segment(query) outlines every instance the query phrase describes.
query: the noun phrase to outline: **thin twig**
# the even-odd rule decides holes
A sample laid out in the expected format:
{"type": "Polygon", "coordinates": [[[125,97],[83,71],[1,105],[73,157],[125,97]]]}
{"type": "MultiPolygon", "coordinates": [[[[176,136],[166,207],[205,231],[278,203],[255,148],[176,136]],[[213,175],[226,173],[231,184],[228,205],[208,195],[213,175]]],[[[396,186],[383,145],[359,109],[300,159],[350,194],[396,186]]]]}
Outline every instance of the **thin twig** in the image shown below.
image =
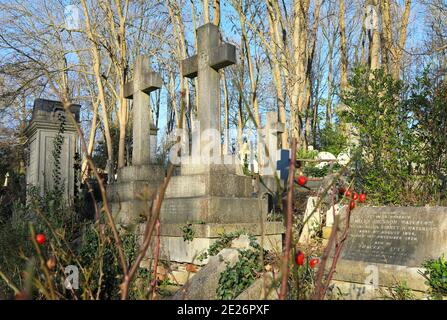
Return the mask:
{"type": "Polygon", "coordinates": [[[153,280],[151,285],[152,295],[151,295],[153,300],[155,297],[155,291],[157,283],[158,262],[159,257],[160,241],[160,223],[159,219],[157,219],[156,226],[156,243],[154,261],[154,267],[153,265],[154,271],[153,280]]]}
{"type": "Polygon", "coordinates": [[[282,276],[280,292],[279,297],[280,300],[284,300],[287,292],[287,285],[289,272],[289,268],[288,264],[289,260],[290,250],[292,239],[293,210],[293,192],[294,182],[295,164],[297,143],[295,138],[292,139],[291,158],[289,169],[287,201],[287,223],[286,227],[285,248],[282,260],[282,276]]]}

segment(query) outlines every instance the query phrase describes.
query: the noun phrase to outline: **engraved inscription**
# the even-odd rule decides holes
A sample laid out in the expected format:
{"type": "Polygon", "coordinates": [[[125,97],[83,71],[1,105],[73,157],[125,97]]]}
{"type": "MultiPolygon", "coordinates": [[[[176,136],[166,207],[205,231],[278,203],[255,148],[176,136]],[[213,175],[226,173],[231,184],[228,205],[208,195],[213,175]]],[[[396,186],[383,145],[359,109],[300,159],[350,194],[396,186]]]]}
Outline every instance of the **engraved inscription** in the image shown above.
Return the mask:
{"type": "Polygon", "coordinates": [[[198,56],[198,68],[201,69],[205,68],[209,66],[209,56],[207,52],[205,51],[201,51],[198,56]]]}
{"type": "Polygon", "coordinates": [[[433,240],[432,236],[439,227],[439,221],[430,215],[423,215],[419,216],[412,214],[407,214],[403,211],[397,212],[376,212],[374,214],[363,212],[360,214],[354,214],[351,218],[351,227],[346,245],[343,251],[342,258],[344,259],[380,263],[406,265],[416,257],[419,253],[418,248],[433,240]]]}

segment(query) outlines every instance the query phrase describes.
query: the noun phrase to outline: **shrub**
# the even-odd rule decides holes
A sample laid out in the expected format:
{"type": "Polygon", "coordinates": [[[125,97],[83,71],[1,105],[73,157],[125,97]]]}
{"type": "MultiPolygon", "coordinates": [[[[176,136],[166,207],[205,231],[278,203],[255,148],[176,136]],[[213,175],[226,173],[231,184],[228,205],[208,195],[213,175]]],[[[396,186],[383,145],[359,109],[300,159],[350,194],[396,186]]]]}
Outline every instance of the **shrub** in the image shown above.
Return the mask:
{"type": "Polygon", "coordinates": [[[421,266],[426,269],[423,271],[419,270],[419,273],[426,279],[426,283],[429,287],[430,293],[433,298],[438,299],[443,297],[447,297],[447,262],[443,255],[437,259],[430,259],[425,261],[421,266]]]}
{"type": "Polygon", "coordinates": [[[412,84],[406,84],[401,81],[397,81],[380,69],[373,72],[358,66],[354,71],[349,83],[349,89],[341,94],[342,101],[348,108],[340,116],[355,127],[358,135],[359,147],[362,151],[362,157],[355,162],[356,189],[369,193],[370,204],[395,205],[413,205],[440,204],[443,191],[446,187],[447,151],[447,138],[445,134],[447,118],[445,114],[447,94],[440,89],[441,85],[430,79],[427,72],[412,84]]]}

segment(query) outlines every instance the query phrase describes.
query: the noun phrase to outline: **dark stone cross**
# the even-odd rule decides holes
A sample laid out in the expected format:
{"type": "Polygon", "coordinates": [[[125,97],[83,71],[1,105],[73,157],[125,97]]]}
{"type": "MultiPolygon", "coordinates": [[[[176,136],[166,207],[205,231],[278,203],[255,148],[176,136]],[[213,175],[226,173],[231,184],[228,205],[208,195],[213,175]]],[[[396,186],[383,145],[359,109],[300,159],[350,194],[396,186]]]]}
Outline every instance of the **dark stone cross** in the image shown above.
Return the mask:
{"type": "MultiPolygon", "coordinates": [[[[200,123],[200,132],[209,129],[219,130],[220,126],[220,110],[219,106],[220,86],[220,78],[218,70],[225,67],[236,63],[236,47],[227,43],[221,43],[219,28],[213,24],[205,24],[197,29],[198,47],[198,53],[195,55],[182,61],[183,76],[190,78],[198,77],[198,119],[200,123]]],[[[213,150],[219,152],[221,150],[213,150]]]]}
{"type": "Polygon", "coordinates": [[[280,152],[280,160],[277,161],[276,169],[280,171],[280,180],[286,181],[288,179],[290,162],[290,151],[287,149],[281,149],[280,152]]]}
{"type": "Polygon", "coordinates": [[[151,70],[149,57],[139,55],[136,60],[133,80],[125,84],[124,91],[125,98],[129,99],[133,99],[133,142],[132,165],[142,165],[150,163],[151,146],[150,145],[150,137],[151,127],[154,127],[150,106],[150,92],[162,88],[162,79],[158,74],[151,70]]]}

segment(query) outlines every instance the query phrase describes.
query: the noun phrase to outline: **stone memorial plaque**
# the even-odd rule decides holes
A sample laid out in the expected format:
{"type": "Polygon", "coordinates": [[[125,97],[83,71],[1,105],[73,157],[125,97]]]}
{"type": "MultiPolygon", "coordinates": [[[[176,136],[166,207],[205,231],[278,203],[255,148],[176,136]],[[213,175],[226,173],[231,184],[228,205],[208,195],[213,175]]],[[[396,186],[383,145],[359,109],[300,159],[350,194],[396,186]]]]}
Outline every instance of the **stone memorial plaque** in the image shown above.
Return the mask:
{"type": "MultiPolygon", "coordinates": [[[[447,253],[447,207],[358,207],[352,211],[350,228],[347,239],[333,277],[333,284],[350,299],[383,299],[383,294],[379,287],[392,287],[399,283],[403,283],[411,289],[420,292],[425,292],[427,288],[424,278],[420,275],[421,265],[426,259],[435,258],[447,253]]],[[[346,211],[342,209],[340,222],[339,237],[345,225],[346,211]]]]}
{"type": "Polygon", "coordinates": [[[412,267],[419,267],[426,258],[436,258],[447,252],[447,208],[443,207],[361,207],[354,210],[351,217],[351,226],[341,259],[375,263],[398,265],[412,267]]]}

